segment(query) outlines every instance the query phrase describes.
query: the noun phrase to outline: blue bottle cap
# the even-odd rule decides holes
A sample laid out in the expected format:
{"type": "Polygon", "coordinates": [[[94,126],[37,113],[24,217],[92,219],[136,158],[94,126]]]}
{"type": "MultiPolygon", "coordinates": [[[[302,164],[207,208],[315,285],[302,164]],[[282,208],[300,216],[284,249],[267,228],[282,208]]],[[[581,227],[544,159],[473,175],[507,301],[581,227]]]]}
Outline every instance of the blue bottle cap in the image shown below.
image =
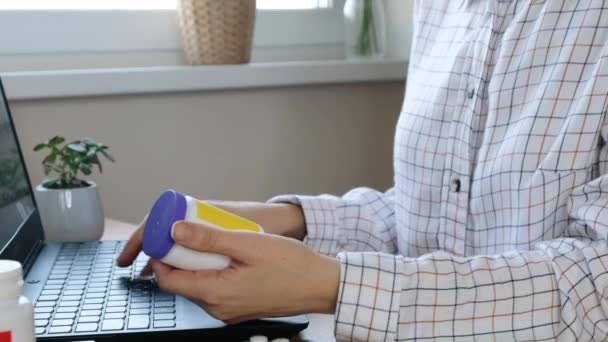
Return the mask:
{"type": "Polygon", "coordinates": [[[150,211],[144,228],[143,237],[143,250],[146,255],[156,259],[160,259],[166,256],[175,243],[171,236],[171,229],[174,222],[185,219],[187,207],[186,197],[182,194],[173,190],[168,190],[161,194],[150,211]]]}

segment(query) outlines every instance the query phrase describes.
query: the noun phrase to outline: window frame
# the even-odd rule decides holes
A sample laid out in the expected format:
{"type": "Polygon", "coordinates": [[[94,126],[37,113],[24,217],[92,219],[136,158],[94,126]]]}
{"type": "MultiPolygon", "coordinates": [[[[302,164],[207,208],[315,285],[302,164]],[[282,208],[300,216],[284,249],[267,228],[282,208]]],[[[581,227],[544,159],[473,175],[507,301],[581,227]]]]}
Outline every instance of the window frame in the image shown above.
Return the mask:
{"type": "MultiPolygon", "coordinates": [[[[157,51],[181,51],[181,43],[175,10],[0,10],[0,52],[0,56],[43,54],[114,53],[157,51]]],[[[333,0],[333,8],[302,10],[258,10],[254,35],[254,51],[261,49],[286,49],[312,47],[321,49],[342,46],[344,41],[342,14],[343,0],[333,0]]]]}

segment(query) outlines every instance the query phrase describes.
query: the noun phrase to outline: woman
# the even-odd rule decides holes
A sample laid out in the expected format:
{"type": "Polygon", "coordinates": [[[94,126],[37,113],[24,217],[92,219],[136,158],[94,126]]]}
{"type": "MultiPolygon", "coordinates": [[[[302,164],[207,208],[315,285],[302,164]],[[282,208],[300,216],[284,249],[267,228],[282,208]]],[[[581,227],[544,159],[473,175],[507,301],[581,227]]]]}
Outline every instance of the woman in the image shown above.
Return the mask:
{"type": "MultiPolygon", "coordinates": [[[[177,270],[154,260],[151,265],[162,289],[191,298],[213,316],[231,323],[254,318],[316,312],[335,314],[337,338],[361,340],[484,339],[529,340],[608,340],[608,248],[605,241],[608,233],[608,159],[606,114],[608,99],[608,1],[540,0],[423,0],[415,5],[415,33],[404,104],[397,128],[394,155],[395,187],[385,193],[363,188],[353,190],[342,197],[279,196],[268,203],[217,203],[226,209],[260,223],[270,234],[261,235],[217,230],[182,222],[174,226],[173,239],[188,248],[227,255],[234,261],[228,270],[199,272],[177,270]]],[[[133,236],[119,260],[120,265],[129,265],[141,247],[141,230],[133,236]]]]}

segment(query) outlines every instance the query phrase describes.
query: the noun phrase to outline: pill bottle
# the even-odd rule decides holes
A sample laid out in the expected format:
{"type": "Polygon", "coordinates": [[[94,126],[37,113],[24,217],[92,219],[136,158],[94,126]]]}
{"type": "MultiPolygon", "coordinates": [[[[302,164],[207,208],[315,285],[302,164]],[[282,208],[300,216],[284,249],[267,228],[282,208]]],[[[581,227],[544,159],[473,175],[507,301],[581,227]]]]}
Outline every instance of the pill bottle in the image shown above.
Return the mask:
{"type": "Polygon", "coordinates": [[[35,337],[33,308],[31,303],[26,297],[22,295],[23,275],[21,264],[18,262],[10,260],[0,260],[0,342],[35,342],[35,337]]]}
{"type": "Polygon", "coordinates": [[[177,268],[188,270],[207,270],[214,269],[219,270],[227,268],[230,264],[230,258],[218,254],[195,251],[175,243],[171,235],[172,226],[177,220],[209,225],[226,230],[240,230],[263,233],[262,227],[251,221],[211,205],[203,201],[196,199],[173,190],[168,190],[161,194],[150,211],[144,227],[143,238],[143,252],[147,255],[177,268]]]}

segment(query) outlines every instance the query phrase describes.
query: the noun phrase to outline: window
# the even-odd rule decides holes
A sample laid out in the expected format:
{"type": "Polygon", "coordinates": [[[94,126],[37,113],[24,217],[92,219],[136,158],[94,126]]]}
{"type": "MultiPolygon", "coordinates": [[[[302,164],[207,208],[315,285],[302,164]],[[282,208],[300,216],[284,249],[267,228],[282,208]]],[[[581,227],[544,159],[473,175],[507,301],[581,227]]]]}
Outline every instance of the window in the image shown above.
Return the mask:
{"type": "MultiPolygon", "coordinates": [[[[176,0],[0,0],[0,71],[43,69],[138,66],[181,64],[181,43],[175,14],[176,0]]],[[[253,61],[317,59],[333,59],[343,57],[343,36],[342,7],[345,0],[257,0],[258,10],[254,38],[253,61]]]]}
{"type": "MultiPolygon", "coordinates": [[[[0,9],[27,10],[68,10],[72,9],[87,10],[119,9],[123,10],[162,9],[174,9],[176,6],[176,0],[55,0],[51,1],[47,0],[5,0],[0,3],[0,9]]],[[[257,0],[257,8],[264,10],[293,10],[312,9],[331,8],[331,0],[257,0]]]]}

